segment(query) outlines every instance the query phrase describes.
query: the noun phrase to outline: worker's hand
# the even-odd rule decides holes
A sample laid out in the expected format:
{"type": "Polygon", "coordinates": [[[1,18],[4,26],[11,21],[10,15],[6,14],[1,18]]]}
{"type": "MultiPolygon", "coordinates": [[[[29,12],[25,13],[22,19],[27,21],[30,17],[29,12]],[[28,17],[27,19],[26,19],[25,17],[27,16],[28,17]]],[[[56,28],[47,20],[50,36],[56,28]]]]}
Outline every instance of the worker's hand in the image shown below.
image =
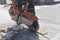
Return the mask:
{"type": "Polygon", "coordinates": [[[23,10],[20,12],[21,17],[22,16],[25,15],[23,14],[27,12],[23,10]]]}

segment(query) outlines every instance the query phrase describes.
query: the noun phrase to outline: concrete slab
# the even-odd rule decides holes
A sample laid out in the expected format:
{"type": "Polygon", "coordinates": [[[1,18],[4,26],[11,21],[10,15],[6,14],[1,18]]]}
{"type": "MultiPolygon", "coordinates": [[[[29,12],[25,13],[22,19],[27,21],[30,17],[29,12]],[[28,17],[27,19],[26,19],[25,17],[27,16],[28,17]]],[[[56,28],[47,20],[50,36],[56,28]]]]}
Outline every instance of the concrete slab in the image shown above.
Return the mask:
{"type": "Polygon", "coordinates": [[[57,35],[53,35],[55,36],[50,39],[51,40],[60,40],[60,29],[56,34],[57,35]]]}

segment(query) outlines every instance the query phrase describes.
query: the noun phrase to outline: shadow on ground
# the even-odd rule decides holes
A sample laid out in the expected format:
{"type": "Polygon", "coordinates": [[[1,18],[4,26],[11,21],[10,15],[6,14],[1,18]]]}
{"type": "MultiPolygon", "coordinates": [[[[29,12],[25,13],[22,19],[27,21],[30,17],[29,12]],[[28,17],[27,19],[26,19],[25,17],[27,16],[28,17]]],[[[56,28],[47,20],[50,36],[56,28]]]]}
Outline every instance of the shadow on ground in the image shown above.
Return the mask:
{"type": "Polygon", "coordinates": [[[12,40],[39,40],[39,36],[35,33],[28,30],[26,31],[21,31],[17,34],[12,37],[12,40]]]}
{"type": "Polygon", "coordinates": [[[55,1],[57,2],[52,2],[48,3],[50,2],[42,3],[35,4],[36,6],[41,5],[52,5],[59,4],[60,2],[60,1],[55,1]]]}
{"type": "MultiPolygon", "coordinates": [[[[60,2],[60,1],[56,1],[58,2],[51,2],[39,3],[35,3],[35,6],[47,5],[52,5],[59,4],[60,2]]],[[[5,5],[4,6],[4,7],[8,7],[9,5],[13,5],[11,4],[7,4],[5,5]]],[[[23,4],[24,6],[24,3],[23,4]]]]}
{"type": "Polygon", "coordinates": [[[6,36],[4,36],[2,40],[39,40],[39,38],[38,34],[29,30],[28,30],[22,29],[24,30],[15,31],[11,31],[6,34],[6,36]],[[13,36],[12,37],[12,35],[13,35],[13,36]]]}

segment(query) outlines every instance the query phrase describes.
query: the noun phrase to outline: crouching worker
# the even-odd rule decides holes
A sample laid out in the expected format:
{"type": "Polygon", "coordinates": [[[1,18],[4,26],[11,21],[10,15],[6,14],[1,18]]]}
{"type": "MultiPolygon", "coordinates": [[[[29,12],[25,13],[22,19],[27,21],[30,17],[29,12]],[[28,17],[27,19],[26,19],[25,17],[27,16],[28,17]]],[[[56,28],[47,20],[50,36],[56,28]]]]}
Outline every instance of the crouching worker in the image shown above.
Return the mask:
{"type": "Polygon", "coordinates": [[[9,13],[13,20],[19,25],[23,23],[28,26],[30,30],[41,33],[41,34],[45,34],[45,32],[43,30],[39,29],[38,19],[36,15],[35,14],[34,1],[35,0],[25,0],[25,3],[23,6],[23,2],[24,0],[12,0],[12,4],[9,10],[9,13]]]}

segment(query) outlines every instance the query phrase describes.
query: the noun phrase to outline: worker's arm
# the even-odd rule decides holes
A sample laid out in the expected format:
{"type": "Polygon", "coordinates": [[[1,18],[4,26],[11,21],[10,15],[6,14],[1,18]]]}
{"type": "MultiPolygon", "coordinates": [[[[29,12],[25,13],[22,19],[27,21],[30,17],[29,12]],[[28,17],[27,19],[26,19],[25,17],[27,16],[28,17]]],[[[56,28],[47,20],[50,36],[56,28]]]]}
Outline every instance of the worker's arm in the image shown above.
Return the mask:
{"type": "Polygon", "coordinates": [[[27,10],[30,3],[28,2],[26,2],[23,8],[23,11],[26,11],[27,10]]]}

